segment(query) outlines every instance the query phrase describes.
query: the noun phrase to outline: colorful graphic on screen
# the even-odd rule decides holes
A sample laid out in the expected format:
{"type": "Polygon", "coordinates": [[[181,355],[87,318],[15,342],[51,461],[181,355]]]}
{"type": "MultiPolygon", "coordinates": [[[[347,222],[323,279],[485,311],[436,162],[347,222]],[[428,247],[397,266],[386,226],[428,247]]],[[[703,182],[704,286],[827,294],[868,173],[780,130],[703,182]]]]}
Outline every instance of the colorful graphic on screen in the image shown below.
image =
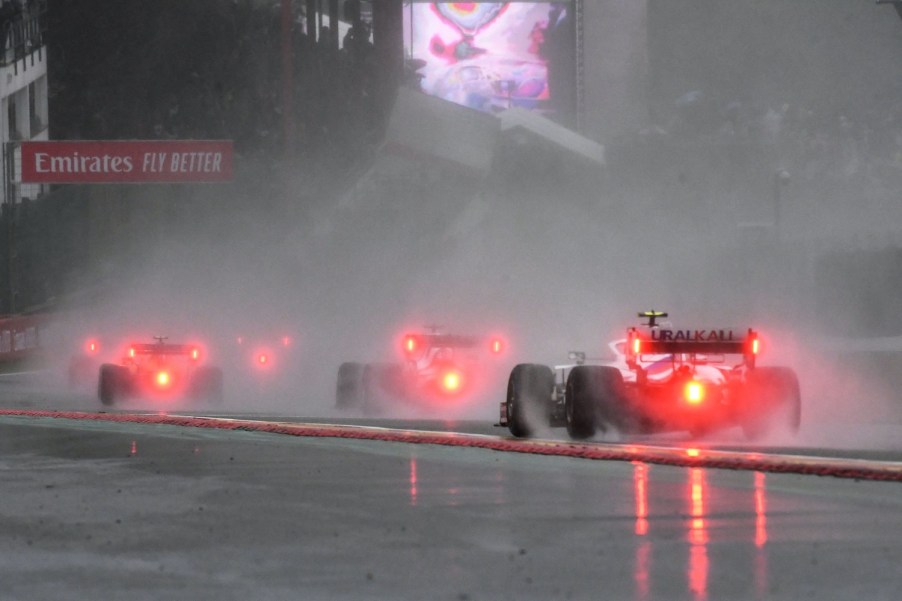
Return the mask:
{"type": "Polygon", "coordinates": [[[573,111],[575,45],[571,6],[569,2],[406,2],[404,8],[405,54],[421,89],[427,93],[480,111],[497,112],[514,106],[538,111],[564,122],[573,111]]]}

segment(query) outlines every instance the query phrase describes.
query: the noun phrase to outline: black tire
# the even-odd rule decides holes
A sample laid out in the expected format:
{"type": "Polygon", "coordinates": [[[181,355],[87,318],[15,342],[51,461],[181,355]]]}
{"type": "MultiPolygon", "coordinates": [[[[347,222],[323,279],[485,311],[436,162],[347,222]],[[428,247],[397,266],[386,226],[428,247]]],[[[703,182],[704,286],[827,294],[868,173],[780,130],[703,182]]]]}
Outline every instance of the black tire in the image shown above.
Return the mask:
{"type": "Polygon", "coordinates": [[[537,364],[518,364],[513,369],[508,380],[506,403],[507,425],[512,435],[516,437],[527,437],[532,435],[534,430],[530,423],[541,418],[545,420],[544,425],[550,425],[549,415],[552,394],[554,386],[554,373],[548,366],[537,364]]]}
{"type": "Polygon", "coordinates": [[[196,400],[206,401],[211,404],[218,405],[222,404],[224,395],[223,392],[223,373],[221,369],[217,367],[204,366],[197,369],[194,373],[191,385],[191,397],[196,400]]]}
{"type": "Polygon", "coordinates": [[[741,426],[747,439],[756,440],[765,436],[777,426],[794,435],[798,432],[801,422],[801,400],[800,387],[797,375],[792,369],[785,367],[759,367],[749,371],[743,405],[741,420],[741,426]]]}
{"type": "Polygon", "coordinates": [[[565,398],[565,411],[566,427],[568,434],[572,439],[583,440],[591,437],[596,433],[598,406],[601,400],[592,386],[592,374],[590,366],[576,366],[571,371],[566,381],[565,398]]]}
{"type": "Polygon", "coordinates": [[[106,406],[111,406],[123,399],[126,395],[126,382],[127,372],[120,366],[112,364],[102,364],[99,369],[98,390],[98,397],[101,403],[106,406]]]}
{"type": "Polygon", "coordinates": [[[582,440],[592,437],[600,427],[604,429],[606,421],[616,425],[622,421],[617,414],[620,410],[623,391],[623,379],[619,369],[607,366],[583,366],[575,366],[568,376],[565,395],[565,413],[568,435],[573,439],[582,440]]]}
{"type": "Polygon", "coordinates": [[[336,395],[335,406],[340,409],[347,409],[360,407],[363,403],[365,394],[363,383],[364,365],[360,363],[351,362],[341,363],[338,371],[336,387],[336,395]]]}

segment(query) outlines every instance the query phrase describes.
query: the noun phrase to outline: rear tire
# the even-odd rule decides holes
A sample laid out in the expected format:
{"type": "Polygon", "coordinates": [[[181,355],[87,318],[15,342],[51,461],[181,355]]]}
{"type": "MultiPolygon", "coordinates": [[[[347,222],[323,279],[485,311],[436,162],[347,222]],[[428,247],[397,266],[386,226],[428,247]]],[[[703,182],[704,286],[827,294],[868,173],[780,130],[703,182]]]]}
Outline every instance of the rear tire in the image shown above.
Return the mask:
{"type": "Polygon", "coordinates": [[[566,427],[569,437],[576,440],[583,440],[591,437],[595,434],[597,425],[597,408],[601,400],[593,389],[592,382],[592,373],[589,366],[576,366],[571,371],[567,379],[565,393],[565,411],[566,427]]]}
{"type": "Polygon", "coordinates": [[[364,365],[360,363],[351,362],[341,363],[338,371],[336,389],[336,397],[335,406],[340,409],[347,409],[360,407],[363,404],[365,395],[363,381],[364,365]]]}
{"type": "Polygon", "coordinates": [[[506,403],[507,425],[512,435],[516,437],[527,437],[532,435],[534,431],[529,422],[539,419],[545,419],[544,425],[550,425],[549,413],[552,394],[554,387],[554,375],[551,369],[545,365],[535,364],[518,364],[513,369],[508,380],[506,403]]]}
{"type": "Polygon", "coordinates": [[[781,427],[793,435],[797,434],[801,423],[801,397],[798,377],[792,369],[785,367],[759,367],[749,372],[741,422],[742,429],[747,439],[756,440],[766,436],[776,425],[781,427]]]}
{"type": "Polygon", "coordinates": [[[111,406],[115,404],[126,396],[126,383],[127,371],[120,366],[112,364],[102,364],[99,371],[98,390],[98,397],[101,403],[106,406],[111,406]]]}
{"type": "Polygon", "coordinates": [[[604,421],[617,422],[623,421],[618,415],[623,391],[623,379],[619,369],[607,366],[576,366],[571,371],[567,380],[565,402],[565,413],[568,435],[573,439],[582,440],[592,437],[599,428],[605,429],[604,421]]]}

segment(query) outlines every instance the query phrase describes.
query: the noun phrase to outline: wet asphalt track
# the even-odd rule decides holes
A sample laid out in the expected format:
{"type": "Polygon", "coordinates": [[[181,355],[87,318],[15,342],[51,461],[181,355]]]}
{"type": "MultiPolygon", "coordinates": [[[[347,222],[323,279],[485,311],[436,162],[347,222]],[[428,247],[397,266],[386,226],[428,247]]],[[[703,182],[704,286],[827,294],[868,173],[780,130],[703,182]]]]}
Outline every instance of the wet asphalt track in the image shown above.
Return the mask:
{"type": "MultiPolygon", "coordinates": [[[[20,417],[0,417],[0,470],[0,579],[3,599],[622,599],[897,599],[902,586],[902,489],[900,483],[535,456],[474,449],[373,441],[301,438],[272,434],[20,417]]],[[[33,409],[97,410],[90,397],[55,393],[8,381],[0,386],[0,406],[33,409]]],[[[821,453],[900,462],[900,427],[881,425],[872,436],[889,441],[864,448],[812,449],[821,453]]],[[[377,425],[432,429],[453,428],[505,435],[487,422],[383,422],[377,425]]],[[[704,444],[721,449],[736,442],[713,440],[704,444]]],[[[657,443],[681,446],[686,441],[666,440],[657,443]]]]}

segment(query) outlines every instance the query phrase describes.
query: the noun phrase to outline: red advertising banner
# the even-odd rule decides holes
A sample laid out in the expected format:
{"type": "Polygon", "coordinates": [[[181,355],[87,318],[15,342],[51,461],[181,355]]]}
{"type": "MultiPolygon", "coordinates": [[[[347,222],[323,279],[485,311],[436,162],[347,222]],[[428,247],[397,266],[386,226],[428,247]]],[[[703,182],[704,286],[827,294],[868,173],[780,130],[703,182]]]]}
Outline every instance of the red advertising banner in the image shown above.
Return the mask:
{"type": "Polygon", "coordinates": [[[146,141],[34,141],[21,143],[21,182],[26,183],[203,183],[232,181],[233,142],[229,140],[150,140],[146,141]]]}

